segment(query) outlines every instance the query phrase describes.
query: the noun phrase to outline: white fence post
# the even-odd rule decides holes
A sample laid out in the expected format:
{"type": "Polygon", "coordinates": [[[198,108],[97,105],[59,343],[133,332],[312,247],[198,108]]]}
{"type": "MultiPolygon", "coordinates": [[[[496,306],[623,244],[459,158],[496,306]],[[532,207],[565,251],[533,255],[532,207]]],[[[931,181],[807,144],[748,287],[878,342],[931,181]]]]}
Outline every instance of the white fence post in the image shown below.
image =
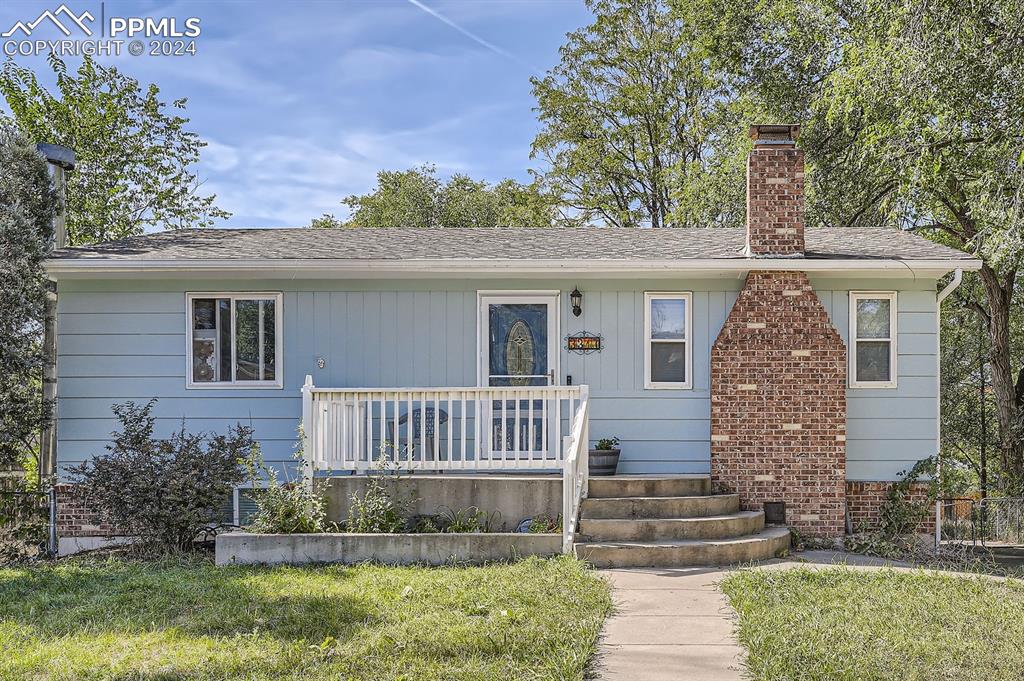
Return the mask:
{"type": "Polygon", "coordinates": [[[303,460],[303,484],[312,492],[313,478],[315,470],[313,444],[314,438],[310,435],[313,428],[313,379],[311,375],[306,375],[304,384],[302,388],[302,438],[303,460]]]}
{"type": "Polygon", "coordinates": [[[563,438],[563,449],[564,453],[563,463],[562,516],[563,538],[563,553],[569,553],[572,549],[573,537],[575,530],[573,519],[576,491],[576,483],[575,466],[572,460],[572,437],[568,435],[563,438]]]}
{"type": "Polygon", "coordinates": [[[590,446],[589,441],[589,386],[585,384],[580,386],[580,406],[587,405],[587,411],[584,416],[584,426],[582,436],[582,443],[579,456],[583,458],[580,464],[583,489],[580,494],[581,498],[587,498],[589,494],[589,450],[590,446]]]}
{"type": "Polygon", "coordinates": [[[941,546],[942,518],[942,499],[936,499],[935,518],[935,546],[937,553],[941,546]]]}

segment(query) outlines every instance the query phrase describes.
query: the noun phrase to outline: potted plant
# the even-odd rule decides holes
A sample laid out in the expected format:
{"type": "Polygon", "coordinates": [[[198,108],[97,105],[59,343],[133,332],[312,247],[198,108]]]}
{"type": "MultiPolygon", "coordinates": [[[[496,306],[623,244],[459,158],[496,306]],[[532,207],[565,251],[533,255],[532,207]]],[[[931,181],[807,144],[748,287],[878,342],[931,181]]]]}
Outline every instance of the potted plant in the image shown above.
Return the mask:
{"type": "Polygon", "coordinates": [[[620,442],[618,437],[599,439],[593,448],[589,450],[589,475],[594,476],[610,476],[615,474],[620,454],[619,446],[620,442]]]}

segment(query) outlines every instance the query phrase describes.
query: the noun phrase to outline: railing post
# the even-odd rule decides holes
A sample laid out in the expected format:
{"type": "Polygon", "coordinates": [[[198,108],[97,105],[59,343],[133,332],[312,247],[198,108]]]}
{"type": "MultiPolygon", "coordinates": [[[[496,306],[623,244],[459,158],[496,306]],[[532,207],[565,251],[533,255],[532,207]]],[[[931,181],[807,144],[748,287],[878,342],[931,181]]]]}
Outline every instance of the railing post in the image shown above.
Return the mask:
{"type": "Polygon", "coordinates": [[[935,544],[936,552],[938,552],[941,546],[942,508],[942,499],[936,499],[935,518],[935,544]]]}
{"type": "Polygon", "coordinates": [[[584,415],[584,424],[582,438],[582,442],[579,451],[579,455],[581,458],[580,466],[582,481],[582,485],[581,498],[587,498],[589,493],[589,435],[589,386],[585,384],[580,386],[580,404],[582,409],[585,404],[586,408],[584,415]]]}
{"type": "Polygon", "coordinates": [[[54,558],[58,555],[59,551],[57,527],[57,505],[58,501],[56,491],[56,484],[51,484],[48,493],[48,515],[49,525],[48,529],[47,552],[50,558],[54,558]]]}
{"type": "Polygon", "coordinates": [[[572,437],[567,435],[563,439],[563,462],[562,516],[563,536],[563,553],[571,553],[575,526],[573,508],[575,504],[576,486],[575,463],[571,457],[572,437]]]}
{"type": "Polygon", "coordinates": [[[311,435],[313,407],[313,379],[311,375],[306,375],[304,384],[302,388],[302,424],[303,476],[303,484],[312,492],[313,478],[315,470],[313,444],[315,438],[311,435]]]}

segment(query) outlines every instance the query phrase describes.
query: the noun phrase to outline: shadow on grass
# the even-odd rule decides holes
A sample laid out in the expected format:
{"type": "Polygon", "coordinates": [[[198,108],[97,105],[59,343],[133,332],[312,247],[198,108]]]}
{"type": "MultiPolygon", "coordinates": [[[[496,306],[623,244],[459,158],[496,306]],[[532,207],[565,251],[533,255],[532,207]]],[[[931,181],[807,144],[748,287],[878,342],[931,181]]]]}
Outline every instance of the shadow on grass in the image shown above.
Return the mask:
{"type": "Polygon", "coordinates": [[[352,572],[340,569],[315,571],[294,569],[273,571],[257,568],[216,568],[211,564],[197,561],[182,564],[150,563],[100,563],[0,571],[0,619],[30,628],[43,637],[58,637],[76,634],[139,634],[172,629],[191,636],[228,636],[258,633],[289,641],[302,640],[319,642],[328,637],[346,641],[358,627],[372,624],[378,609],[371,602],[350,592],[344,594],[341,582],[350,579],[352,572]]]}

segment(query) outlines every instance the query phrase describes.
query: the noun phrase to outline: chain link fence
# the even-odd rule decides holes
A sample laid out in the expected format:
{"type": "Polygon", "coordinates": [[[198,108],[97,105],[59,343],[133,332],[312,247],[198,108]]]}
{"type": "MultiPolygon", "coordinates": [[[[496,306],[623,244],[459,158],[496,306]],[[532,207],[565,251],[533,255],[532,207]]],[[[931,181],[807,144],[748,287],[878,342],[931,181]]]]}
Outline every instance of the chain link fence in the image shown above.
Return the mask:
{"type": "Polygon", "coordinates": [[[946,543],[969,543],[976,546],[1024,546],[1024,497],[992,497],[981,500],[966,498],[946,498],[938,500],[941,507],[941,521],[940,541],[946,543]]]}

